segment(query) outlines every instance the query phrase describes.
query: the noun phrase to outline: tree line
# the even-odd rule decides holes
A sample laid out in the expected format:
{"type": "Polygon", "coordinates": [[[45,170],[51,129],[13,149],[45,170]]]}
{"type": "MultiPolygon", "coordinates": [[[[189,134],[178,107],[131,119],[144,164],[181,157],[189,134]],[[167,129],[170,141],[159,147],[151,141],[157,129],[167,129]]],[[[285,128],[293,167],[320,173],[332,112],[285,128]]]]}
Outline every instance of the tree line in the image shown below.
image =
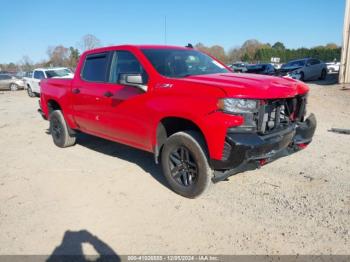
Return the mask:
{"type": "Polygon", "coordinates": [[[77,47],[69,46],[71,47],[66,47],[62,45],[52,46],[48,46],[46,53],[48,58],[43,60],[39,62],[34,63],[28,55],[24,55],[21,60],[16,63],[0,64],[0,71],[7,71],[11,72],[20,71],[30,71],[36,68],[43,67],[68,67],[74,69],[77,65],[81,52],[95,48],[101,46],[101,42],[96,36],[89,34],[83,36],[79,42],[78,41],[77,47]]]}
{"type": "MultiPolygon", "coordinates": [[[[270,62],[272,57],[279,57],[282,64],[290,60],[308,57],[316,58],[326,62],[335,60],[339,61],[341,54],[341,47],[333,43],[330,43],[324,46],[318,46],[311,48],[288,49],[282,42],[277,42],[272,45],[268,43],[262,43],[254,39],[245,41],[241,46],[234,47],[227,51],[220,45],[206,46],[201,43],[197,43],[194,47],[212,55],[218,59],[228,64],[240,61],[251,63],[266,62],[270,62]]],[[[33,62],[28,55],[23,56],[18,63],[0,64],[0,70],[5,71],[29,71],[39,67],[55,67],[60,66],[72,68],[75,68],[79,59],[81,52],[101,46],[101,41],[95,36],[91,34],[88,34],[83,36],[76,46],[78,47],[66,47],[62,45],[48,47],[47,52],[48,58],[36,63],[33,62]]]]}
{"type": "Polygon", "coordinates": [[[316,58],[326,62],[337,60],[338,61],[340,60],[341,52],[341,48],[337,44],[331,43],[324,46],[318,46],[311,48],[288,49],[282,42],[277,42],[272,45],[268,43],[262,43],[254,39],[245,41],[242,46],[235,47],[226,52],[222,46],[216,45],[209,47],[201,43],[196,44],[195,48],[206,52],[226,63],[233,63],[237,61],[241,61],[251,63],[262,63],[271,62],[271,57],[276,57],[280,58],[280,62],[284,63],[294,59],[297,59],[309,57],[316,58]]]}

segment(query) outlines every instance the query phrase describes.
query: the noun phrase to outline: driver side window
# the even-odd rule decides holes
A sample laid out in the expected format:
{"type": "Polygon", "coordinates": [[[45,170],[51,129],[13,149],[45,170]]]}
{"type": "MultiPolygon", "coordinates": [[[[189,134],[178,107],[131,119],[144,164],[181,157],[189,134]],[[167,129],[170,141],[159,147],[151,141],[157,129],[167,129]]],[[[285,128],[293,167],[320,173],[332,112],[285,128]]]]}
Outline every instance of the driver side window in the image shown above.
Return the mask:
{"type": "Polygon", "coordinates": [[[35,79],[39,79],[40,80],[45,78],[45,76],[43,72],[41,71],[34,71],[34,77],[35,79]]]}
{"type": "Polygon", "coordinates": [[[143,84],[147,84],[148,80],[148,76],[146,72],[139,61],[137,59],[131,52],[127,51],[116,51],[113,55],[111,66],[110,74],[109,78],[109,82],[114,83],[121,83],[121,80],[127,75],[140,75],[142,76],[143,84]]]}

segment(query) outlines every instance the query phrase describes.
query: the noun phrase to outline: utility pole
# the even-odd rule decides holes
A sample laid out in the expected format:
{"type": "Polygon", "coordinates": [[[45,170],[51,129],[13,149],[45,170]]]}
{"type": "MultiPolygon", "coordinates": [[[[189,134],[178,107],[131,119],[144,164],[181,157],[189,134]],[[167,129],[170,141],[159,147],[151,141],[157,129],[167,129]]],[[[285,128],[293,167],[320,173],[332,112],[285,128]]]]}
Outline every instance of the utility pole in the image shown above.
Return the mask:
{"type": "Polygon", "coordinates": [[[341,84],[345,84],[350,83],[350,31],[350,0],[346,0],[344,19],[343,34],[343,40],[341,56],[341,62],[339,76],[339,83],[341,84]]]}

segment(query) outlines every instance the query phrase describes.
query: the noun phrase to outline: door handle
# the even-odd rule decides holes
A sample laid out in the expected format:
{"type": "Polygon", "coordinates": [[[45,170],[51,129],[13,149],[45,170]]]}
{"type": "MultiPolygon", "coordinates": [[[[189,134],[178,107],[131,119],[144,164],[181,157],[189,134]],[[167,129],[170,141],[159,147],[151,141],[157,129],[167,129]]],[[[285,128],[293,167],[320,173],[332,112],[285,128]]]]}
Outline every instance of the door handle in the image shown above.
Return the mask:
{"type": "Polygon", "coordinates": [[[80,89],[78,88],[73,88],[72,91],[73,94],[79,94],[80,93],[80,89]]]}
{"type": "Polygon", "coordinates": [[[113,95],[113,93],[109,91],[108,91],[104,93],[104,96],[107,97],[112,97],[113,95]]]}

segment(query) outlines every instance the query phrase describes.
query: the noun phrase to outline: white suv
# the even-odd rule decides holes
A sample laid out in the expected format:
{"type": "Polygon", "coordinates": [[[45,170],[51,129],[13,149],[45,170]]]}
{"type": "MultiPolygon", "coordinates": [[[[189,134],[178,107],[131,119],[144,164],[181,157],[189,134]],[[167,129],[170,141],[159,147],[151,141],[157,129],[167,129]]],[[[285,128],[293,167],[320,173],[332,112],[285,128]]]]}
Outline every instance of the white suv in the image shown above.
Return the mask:
{"type": "Polygon", "coordinates": [[[39,68],[34,70],[31,77],[24,77],[25,82],[25,86],[27,90],[29,96],[32,97],[39,96],[40,92],[40,86],[39,84],[42,79],[51,78],[73,78],[74,74],[72,72],[69,68],[61,67],[57,67],[55,68],[39,68]]]}

